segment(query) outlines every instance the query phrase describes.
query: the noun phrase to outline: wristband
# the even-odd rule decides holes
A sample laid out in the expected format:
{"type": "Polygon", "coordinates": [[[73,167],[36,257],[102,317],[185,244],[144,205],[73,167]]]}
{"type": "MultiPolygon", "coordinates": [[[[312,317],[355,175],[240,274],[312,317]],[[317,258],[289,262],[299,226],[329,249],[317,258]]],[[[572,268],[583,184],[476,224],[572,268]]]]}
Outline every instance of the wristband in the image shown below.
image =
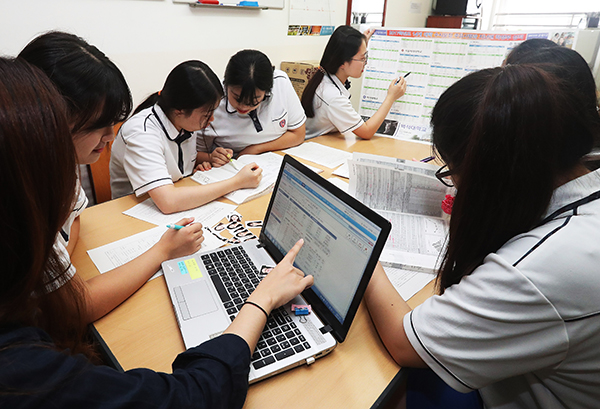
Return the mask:
{"type": "Polygon", "coordinates": [[[269,316],[269,315],[265,309],[258,304],[250,301],[245,301],[244,304],[249,304],[254,306],[261,310],[265,315],[267,318],[268,320],[269,316]]]}

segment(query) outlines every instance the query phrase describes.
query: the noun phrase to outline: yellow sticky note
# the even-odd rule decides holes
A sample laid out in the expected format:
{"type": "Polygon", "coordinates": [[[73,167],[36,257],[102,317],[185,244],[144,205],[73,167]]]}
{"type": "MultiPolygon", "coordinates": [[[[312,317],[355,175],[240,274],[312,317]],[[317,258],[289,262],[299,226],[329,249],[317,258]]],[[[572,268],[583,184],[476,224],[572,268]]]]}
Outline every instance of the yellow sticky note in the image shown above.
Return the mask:
{"type": "Polygon", "coordinates": [[[202,278],[203,276],[199,267],[197,263],[196,259],[187,259],[189,260],[185,260],[185,265],[192,280],[199,278],[202,278]]]}

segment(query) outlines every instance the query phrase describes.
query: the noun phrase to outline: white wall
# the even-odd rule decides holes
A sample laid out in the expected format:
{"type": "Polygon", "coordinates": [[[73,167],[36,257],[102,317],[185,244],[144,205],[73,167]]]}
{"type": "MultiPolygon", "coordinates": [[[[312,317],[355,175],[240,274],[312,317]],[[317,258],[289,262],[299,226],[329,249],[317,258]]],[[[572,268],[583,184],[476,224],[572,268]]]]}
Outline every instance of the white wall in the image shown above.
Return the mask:
{"type": "MultiPolygon", "coordinates": [[[[319,60],[329,36],[319,37],[287,37],[287,30],[289,11],[289,0],[285,0],[285,8],[281,10],[242,10],[203,8],[192,8],[185,4],[175,4],[170,0],[47,0],[0,1],[0,54],[14,56],[37,34],[53,29],[68,31],[78,35],[95,45],[112,59],[124,73],[132,91],[135,105],[148,95],[160,89],[169,71],[180,62],[190,59],[204,60],[221,78],[229,57],[240,49],[249,48],[259,49],[269,56],[273,64],[278,68],[281,61],[300,60],[319,60]]],[[[334,11],[332,25],[345,24],[347,0],[331,0],[334,11]]]]}
{"type": "MultiPolygon", "coordinates": [[[[431,14],[431,9],[433,0],[388,0],[387,4],[385,22],[385,27],[394,28],[417,27],[425,27],[427,16],[431,14]]],[[[350,90],[352,95],[351,100],[353,107],[358,110],[362,80],[362,79],[351,79],[352,86],[350,90]]]]}
{"type": "Polygon", "coordinates": [[[433,0],[388,0],[387,4],[385,26],[390,28],[403,27],[425,27],[427,16],[431,14],[431,11],[433,0]]]}

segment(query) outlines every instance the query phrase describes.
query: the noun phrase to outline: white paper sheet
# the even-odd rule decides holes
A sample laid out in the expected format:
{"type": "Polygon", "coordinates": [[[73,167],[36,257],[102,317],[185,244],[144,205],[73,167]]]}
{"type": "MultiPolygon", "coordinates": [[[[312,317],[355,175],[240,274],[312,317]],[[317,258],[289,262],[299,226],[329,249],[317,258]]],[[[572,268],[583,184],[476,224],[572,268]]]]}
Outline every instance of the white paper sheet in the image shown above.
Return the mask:
{"type": "Polygon", "coordinates": [[[332,169],[343,164],[345,160],[351,158],[352,154],[346,151],[329,147],[315,142],[306,142],[298,146],[287,149],[282,152],[304,159],[332,169]]]}
{"type": "Polygon", "coordinates": [[[214,201],[200,207],[167,215],[163,214],[154,203],[152,199],[148,199],[143,202],[123,212],[123,214],[160,226],[175,223],[183,218],[190,217],[194,217],[196,222],[200,222],[205,226],[213,226],[228,214],[234,211],[237,207],[236,205],[228,204],[220,202],[214,201]]]}
{"type": "MultiPolygon", "coordinates": [[[[224,196],[235,203],[240,204],[270,192],[276,180],[283,160],[283,156],[271,152],[267,152],[259,155],[244,155],[236,160],[236,165],[240,168],[246,165],[254,162],[263,169],[262,179],[257,188],[251,188],[239,189],[224,196]]],[[[192,180],[202,185],[222,181],[230,178],[237,174],[238,171],[231,162],[221,167],[211,169],[207,171],[198,171],[192,176],[192,180]]]]}
{"type": "Polygon", "coordinates": [[[385,164],[373,164],[348,160],[350,171],[350,191],[353,196],[372,209],[386,210],[426,216],[443,217],[441,203],[450,190],[434,177],[418,173],[401,170],[385,164]]]}
{"type": "Polygon", "coordinates": [[[435,275],[430,273],[425,273],[384,266],[384,270],[396,290],[405,301],[412,297],[434,279],[435,279],[435,275]]]}
{"type": "Polygon", "coordinates": [[[327,180],[329,181],[333,184],[341,189],[345,192],[348,193],[349,187],[349,183],[338,178],[334,177],[331,177],[327,180]]]}
{"type": "Polygon", "coordinates": [[[441,204],[447,194],[451,193],[451,189],[445,186],[434,177],[436,167],[428,164],[389,157],[359,153],[355,153],[348,163],[350,176],[349,193],[392,223],[392,230],[380,257],[382,262],[397,268],[406,268],[411,271],[432,272],[437,269],[441,253],[445,247],[448,228],[448,222],[441,208],[441,204]]]}
{"type": "Polygon", "coordinates": [[[431,272],[437,269],[441,251],[443,250],[448,232],[448,223],[440,218],[421,216],[377,210],[377,212],[391,222],[393,227],[380,257],[380,261],[390,263],[398,267],[409,266],[413,269],[431,272]]]}
{"type": "MultiPolygon", "coordinates": [[[[97,248],[88,250],[87,252],[101,274],[105,273],[126,263],[136,258],[148,250],[159,241],[162,236],[167,229],[167,226],[158,226],[148,230],[102,246],[97,248]]],[[[205,239],[199,251],[206,251],[220,247],[225,243],[215,237],[209,231],[205,230],[204,235],[205,239]]],[[[162,268],[157,273],[152,276],[150,280],[162,275],[162,268]]]]}
{"type": "Polygon", "coordinates": [[[350,176],[349,169],[347,161],[346,161],[334,171],[331,173],[334,175],[349,179],[350,176]]]}

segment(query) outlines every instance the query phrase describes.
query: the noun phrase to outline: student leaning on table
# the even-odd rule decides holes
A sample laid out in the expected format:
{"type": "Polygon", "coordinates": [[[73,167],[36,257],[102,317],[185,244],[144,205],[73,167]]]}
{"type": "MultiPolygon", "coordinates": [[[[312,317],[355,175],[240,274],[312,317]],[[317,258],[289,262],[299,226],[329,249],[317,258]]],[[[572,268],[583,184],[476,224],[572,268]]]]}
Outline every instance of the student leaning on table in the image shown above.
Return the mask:
{"type": "MultiPolygon", "coordinates": [[[[486,408],[593,408],[600,402],[600,300],[597,295],[600,291],[600,171],[589,172],[580,161],[600,136],[600,116],[585,108],[588,98],[551,73],[530,65],[509,66],[479,71],[464,77],[442,94],[432,113],[433,145],[448,167],[440,170],[439,176],[451,176],[457,188],[450,224],[449,241],[437,279],[439,293],[412,311],[394,290],[379,265],[365,295],[370,313],[386,347],[400,365],[408,367],[429,367],[446,383],[459,392],[479,391],[486,408]]],[[[406,406],[428,408],[423,402],[412,403],[410,383],[406,406]]],[[[434,381],[428,380],[426,385],[432,395],[434,381]]]]}
{"type": "MultiPolygon", "coordinates": [[[[91,348],[84,343],[86,291],[76,280],[68,280],[56,291],[46,292],[47,286],[65,274],[66,264],[53,245],[57,234],[70,212],[76,184],[76,154],[72,144],[63,99],[44,75],[23,62],[0,58],[0,174],[0,188],[11,200],[0,201],[4,232],[0,239],[0,256],[3,261],[0,277],[0,407],[5,408],[158,408],[242,408],[246,396],[251,353],[272,309],[286,302],[312,284],[312,278],[293,267],[294,258],[302,245],[301,240],[260,284],[248,300],[254,303],[245,305],[223,335],[180,354],[173,362],[173,374],[159,373],[146,369],[135,369],[123,373],[108,367],[90,363],[91,348]],[[31,149],[37,152],[35,162],[30,160],[31,149]]],[[[175,236],[185,232],[186,228],[171,233],[175,236]]]]}
{"type": "Polygon", "coordinates": [[[214,112],[215,119],[202,137],[198,138],[197,150],[201,152],[210,151],[220,146],[219,153],[213,151],[213,165],[224,164],[228,155],[260,154],[264,152],[284,149],[299,145],[304,141],[306,117],[299,100],[287,75],[283,71],[275,70],[267,56],[258,50],[242,50],[232,56],[227,65],[224,77],[225,96],[214,112]]]}
{"type": "Polygon", "coordinates": [[[175,67],[168,76],[162,90],[152,95],[138,106],[134,114],[120,129],[114,143],[110,165],[112,198],[134,193],[138,196],[148,193],[160,210],[166,214],[198,207],[237,189],[256,187],[260,182],[262,170],[255,164],[246,165],[233,177],[227,180],[206,185],[175,187],[174,182],[192,174],[199,162],[208,162],[198,167],[204,169],[210,167],[209,163],[214,161],[211,154],[196,151],[196,139],[199,132],[209,126],[213,119],[213,113],[223,96],[221,84],[212,70],[202,62],[193,60],[184,62],[175,67]]]}
{"type": "Polygon", "coordinates": [[[334,131],[338,131],[345,135],[355,135],[365,139],[371,139],[384,120],[396,100],[403,96],[406,90],[406,80],[402,78],[396,78],[391,82],[385,99],[376,112],[365,122],[351,105],[348,78],[360,78],[368,62],[367,44],[374,31],[370,30],[363,34],[349,26],[340,26],[333,33],[327,44],[320,62],[320,66],[308,83],[302,95],[302,105],[308,118],[306,124],[306,138],[312,138],[334,131]]]}
{"type": "MultiPolygon", "coordinates": [[[[100,51],[77,36],[61,32],[50,32],[33,39],[18,57],[39,68],[52,80],[67,104],[69,124],[78,164],[88,164],[96,161],[109,142],[114,139],[113,126],[128,116],[132,105],[129,89],[119,69],[100,51]]],[[[199,249],[203,239],[200,225],[193,225],[183,236],[167,232],[156,245],[141,256],[128,263],[109,272],[81,282],[87,291],[85,314],[85,322],[94,322],[120,304],[138,289],[159,269],[162,261],[195,252],[199,249]]],[[[70,261],[70,257],[76,245],[80,226],[79,215],[87,206],[87,198],[78,181],[73,206],[54,244],[68,267],[60,279],[49,281],[46,291],[53,291],[69,280],[81,281],[70,261]]],[[[63,149],[63,144],[57,142],[53,149],[63,149]]],[[[181,222],[190,223],[192,219],[181,222]]]]}

